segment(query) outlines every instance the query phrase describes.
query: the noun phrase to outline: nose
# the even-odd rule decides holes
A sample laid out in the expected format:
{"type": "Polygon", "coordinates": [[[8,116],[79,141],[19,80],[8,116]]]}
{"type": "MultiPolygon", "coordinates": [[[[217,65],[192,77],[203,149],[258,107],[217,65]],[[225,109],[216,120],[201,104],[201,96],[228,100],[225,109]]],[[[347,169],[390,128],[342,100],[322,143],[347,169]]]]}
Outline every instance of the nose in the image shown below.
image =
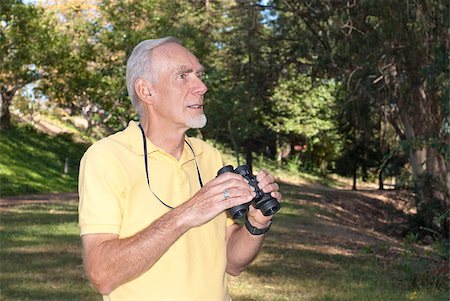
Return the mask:
{"type": "Polygon", "coordinates": [[[193,93],[197,95],[204,95],[208,90],[207,86],[206,85],[202,80],[202,79],[198,77],[195,79],[195,83],[193,87],[193,93]]]}

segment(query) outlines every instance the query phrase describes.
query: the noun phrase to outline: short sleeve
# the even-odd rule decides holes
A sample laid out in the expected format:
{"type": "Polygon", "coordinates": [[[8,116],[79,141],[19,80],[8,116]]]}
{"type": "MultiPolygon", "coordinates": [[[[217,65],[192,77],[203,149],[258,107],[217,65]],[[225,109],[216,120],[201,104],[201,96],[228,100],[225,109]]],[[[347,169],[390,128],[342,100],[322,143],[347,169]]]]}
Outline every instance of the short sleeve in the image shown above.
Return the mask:
{"type": "Polygon", "coordinates": [[[81,230],[81,235],[96,233],[108,233],[119,234],[121,226],[122,220],[123,203],[126,192],[126,177],[118,159],[104,148],[91,147],[84,155],[80,163],[79,184],[79,223],[81,230]]]}

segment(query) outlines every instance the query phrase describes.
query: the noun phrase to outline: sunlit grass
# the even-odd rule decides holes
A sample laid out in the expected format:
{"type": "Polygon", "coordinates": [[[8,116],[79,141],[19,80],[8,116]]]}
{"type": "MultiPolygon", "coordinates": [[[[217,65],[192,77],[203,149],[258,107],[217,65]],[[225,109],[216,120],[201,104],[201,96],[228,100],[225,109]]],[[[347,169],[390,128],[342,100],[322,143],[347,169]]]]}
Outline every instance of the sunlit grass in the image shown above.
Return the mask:
{"type": "MultiPolygon", "coordinates": [[[[76,142],[81,133],[71,134],[67,133],[55,136],[51,136],[37,132],[28,125],[20,124],[9,130],[3,131],[0,137],[0,190],[1,196],[48,192],[59,192],[76,191],[79,162],[88,144],[76,142]],[[65,174],[66,160],[68,164],[68,170],[65,174]]],[[[338,187],[343,184],[337,180],[319,175],[304,173],[298,170],[292,171],[286,163],[280,164],[272,159],[254,154],[254,172],[264,169],[270,172],[278,178],[288,182],[297,182],[301,181],[318,182],[331,186],[338,187]]],[[[217,147],[223,155],[224,163],[237,167],[237,160],[231,150],[218,143],[208,141],[217,147]]],[[[239,163],[244,164],[242,157],[239,163]]],[[[76,132],[72,128],[70,132],[76,132]]]]}
{"type": "MultiPolygon", "coordinates": [[[[291,162],[279,162],[266,156],[256,154],[252,154],[254,158],[253,163],[253,171],[255,173],[262,169],[267,171],[274,175],[278,179],[282,179],[283,181],[295,183],[302,182],[320,183],[321,184],[332,187],[343,187],[349,185],[343,181],[336,175],[331,176],[303,171],[300,166],[293,168],[291,162]]],[[[225,165],[229,164],[238,167],[238,161],[233,150],[215,141],[207,141],[220,150],[225,165]]],[[[239,159],[239,165],[246,164],[242,156],[239,159]]]]}
{"type": "MultiPolygon", "coordinates": [[[[281,186],[287,195],[282,208],[274,218],[274,224],[267,237],[264,248],[254,263],[239,276],[231,278],[230,288],[234,301],[268,301],[279,300],[298,301],[399,300],[428,300],[441,301],[448,300],[448,292],[445,288],[428,286],[412,286],[398,262],[387,265],[380,261],[372,249],[364,252],[332,240],[331,234],[324,235],[317,214],[326,214],[326,209],[314,205],[302,204],[295,198],[301,191],[300,187],[290,186],[281,186]]],[[[50,205],[23,205],[0,208],[0,222],[1,300],[101,300],[100,296],[94,291],[83,274],[79,230],[77,224],[77,202],[73,201],[50,205]]]]}
{"type": "Polygon", "coordinates": [[[72,136],[65,134],[53,137],[37,132],[28,126],[22,125],[2,132],[0,136],[0,195],[4,196],[13,195],[46,192],[60,192],[75,191],[77,181],[79,161],[87,145],[73,142],[72,136]],[[65,165],[67,161],[67,170],[65,170],[65,165]]]}

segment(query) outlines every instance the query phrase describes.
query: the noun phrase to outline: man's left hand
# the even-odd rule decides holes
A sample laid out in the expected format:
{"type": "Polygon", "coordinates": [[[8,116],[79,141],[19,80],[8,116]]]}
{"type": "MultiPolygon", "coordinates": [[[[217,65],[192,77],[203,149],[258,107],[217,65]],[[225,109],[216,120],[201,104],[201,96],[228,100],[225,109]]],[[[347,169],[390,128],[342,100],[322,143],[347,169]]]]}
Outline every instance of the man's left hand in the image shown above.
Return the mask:
{"type": "MultiPolygon", "coordinates": [[[[265,193],[270,193],[272,197],[273,197],[279,201],[277,202],[281,202],[282,195],[279,191],[279,185],[275,182],[275,178],[270,174],[264,170],[261,170],[256,177],[258,184],[259,188],[265,193]]],[[[268,226],[272,216],[264,216],[260,210],[255,208],[251,204],[248,214],[248,218],[251,224],[255,227],[260,228],[264,228],[268,226]]]]}

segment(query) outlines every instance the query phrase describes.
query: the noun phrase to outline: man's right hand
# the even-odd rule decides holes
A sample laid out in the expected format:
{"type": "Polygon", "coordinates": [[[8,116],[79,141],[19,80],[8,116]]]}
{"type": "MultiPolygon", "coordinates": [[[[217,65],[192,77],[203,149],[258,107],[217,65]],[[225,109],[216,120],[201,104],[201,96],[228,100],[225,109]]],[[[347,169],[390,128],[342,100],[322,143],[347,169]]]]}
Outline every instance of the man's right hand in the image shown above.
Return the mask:
{"type": "Polygon", "coordinates": [[[169,211],[151,224],[146,228],[130,237],[119,239],[119,235],[111,234],[90,234],[82,236],[84,265],[89,278],[99,292],[106,295],[122,284],[135,278],[149,269],[169,248],[181,235],[193,227],[199,226],[206,223],[227,209],[251,201],[255,195],[250,186],[242,176],[230,172],[221,175],[208,183],[191,198],[182,204],[169,211]],[[229,193],[229,197],[225,199],[224,194],[225,190],[229,193]]]}
{"type": "Polygon", "coordinates": [[[250,202],[256,195],[253,189],[243,177],[235,173],[227,172],[217,177],[209,182],[203,187],[190,199],[181,205],[175,208],[176,211],[180,210],[183,217],[182,220],[185,226],[189,228],[199,226],[209,221],[227,209],[238,205],[250,202]],[[225,197],[224,191],[228,191],[229,196],[227,199],[225,197]]]}

